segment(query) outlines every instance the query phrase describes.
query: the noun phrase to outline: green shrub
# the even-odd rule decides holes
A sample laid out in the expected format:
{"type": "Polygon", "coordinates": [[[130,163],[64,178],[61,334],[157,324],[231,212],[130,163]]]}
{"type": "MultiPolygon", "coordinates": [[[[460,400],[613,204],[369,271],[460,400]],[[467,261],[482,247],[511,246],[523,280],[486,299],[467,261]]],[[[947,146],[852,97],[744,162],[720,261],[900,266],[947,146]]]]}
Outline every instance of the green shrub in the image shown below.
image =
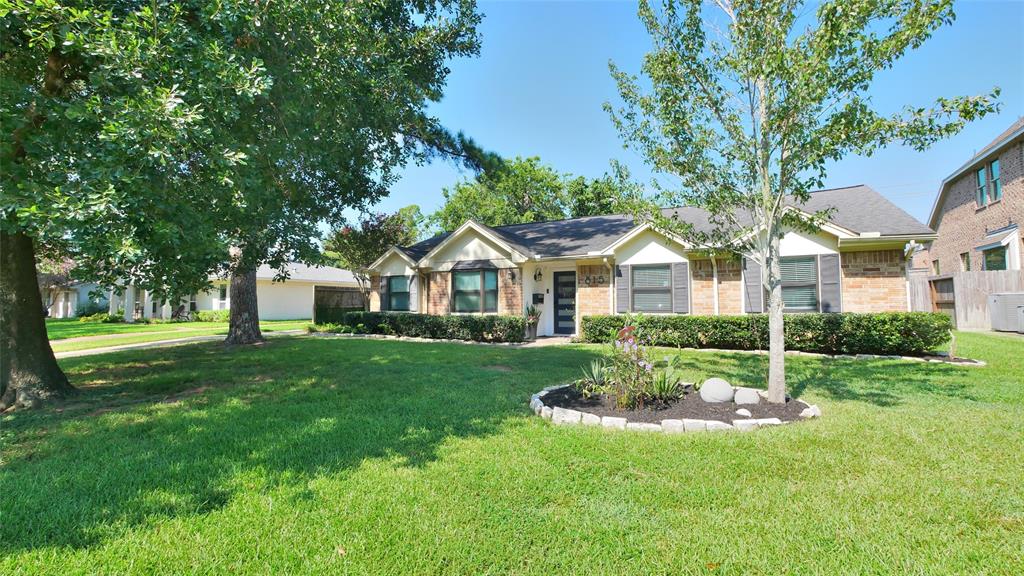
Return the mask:
{"type": "Polygon", "coordinates": [[[76,316],[80,318],[94,316],[105,312],[108,310],[108,306],[94,301],[89,301],[84,305],[79,307],[76,312],[76,316]]]}
{"type": "Polygon", "coordinates": [[[222,309],[220,310],[204,310],[195,312],[192,316],[195,322],[228,322],[230,317],[230,309],[222,309]]]}
{"type": "Polygon", "coordinates": [[[362,307],[358,308],[330,307],[320,305],[315,307],[314,314],[314,322],[318,324],[340,324],[344,323],[342,319],[344,315],[353,312],[359,312],[363,311],[362,307]]]}
{"type": "Polygon", "coordinates": [[[111,315],[105,312],[95,313],[95,314],[79,316],[78,320],[81,322],[117,323],[125,321],[124,320],[123,316],[117,315],[111,315]]]}
{"type": "Polygon", "coordinates": [[[317,328],[326,331],[343,333],[345,328],[356,333],[382,334],[437,339],[449,339],[488,342],[519,342],[524,339],[525,321],[522,316],[500,315],[434,315],[406,313],[352,311],[337,315],[334,321],[328,324],[318,324],[317,328]]]}
{"type": "MultiPolygon", "coordinates": [[[[948,316],[938,313],[910,312],[888,313],[831,313],[787,314],[785,320],[785,346],[787,350],[837,354],[920,355],[935,349],[948,341],[952,323],[948,316]]],[[[636,326],[639,340],[649,345],[690,348],[714,348],[744,350],[768,349],[768,316],[761,314],[740,316],[638,315],[605,315],[585,316],[582,321],[582,341],[594,343],[610,342],[612,334],[628,324],[636,326]]]]}

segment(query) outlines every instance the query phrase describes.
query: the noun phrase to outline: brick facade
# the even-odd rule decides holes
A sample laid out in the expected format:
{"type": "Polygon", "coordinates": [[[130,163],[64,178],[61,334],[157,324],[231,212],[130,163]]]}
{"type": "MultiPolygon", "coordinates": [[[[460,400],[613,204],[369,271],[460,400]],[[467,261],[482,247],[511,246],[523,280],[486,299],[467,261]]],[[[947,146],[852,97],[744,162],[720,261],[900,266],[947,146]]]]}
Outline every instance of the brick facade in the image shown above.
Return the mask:
{"type": "Polygon", "coordinates": [[[737,259],[718,260],[719,298],[719,310],[721,315],[734,315],[743,313],[742,300],[742,264],[737,259]]]}
{"type": "Polygon", "coordinates": [[[691,313],[695,315],[714,315],[714,291],[717,287],[719,302],[719,313],[723,315],[742,314],[741,297],[742,284],[741,277],[741,266],[739,262],[732,259],[717,259],[718,283],[716,288],[714,281],[714,270],[710,259],[690,261],[691,279],[691,313]]]}
{"type": "Polygon", "coordinates": [[[906,260],[901,250],[883,250],[881,251],[849,252],[841,254],[841,274],[842,308],[844,312],[874,312],[907,311],[906,272],[906,260]]]}
{"type": "Polygon", "coordinates": [[[451,277],[450,272],[430,272],[427,287],[428,292],[427,297],[427,313],[435,315],[445,315],[450,313],[450,301],[449,297],[451,281],[451,277]]]}
{"type": "Polygon", "coordinates": [[[381,279],[380,275],[370,275],[370,282],[369,309],[371,311],[381,311],[381,306],[380,281],[381,279]]]}
{"type": "MultiPolygon", "coordinates": [[[[993,158],[988,158],[969,169],[948,185],[937,223],[938,238],[930,246],[925,260],[930,271],[932,260],[939,260],[939,274],[946,274],[962,270],[960,254],[967,252],[971,254],[971,270],[981,270],[981,254],[973,248],[982,243],[988,231],[1002,228],[1010,222],[1021,224],[1024,220],[1024,143],[1018,141],[998,154],[1002,199],[980,208],[976,201],[976,172],[983,166],[987,167],[993,158]]],[[[919,266],[922,259],[915,258],[915,267],[919,266]]]]}
{"type": "Polygon", "coordinates": [[[578,319],[588,315],[607,314],[612,313],[610,296],[612,273],[607,267],[601,264],[595,265],[577,265],[577,289],[576,298],[578,319]]]}
{"type": "Polygon", "coordinates": [[[498,270],[498,314],[521,315],[524,313],[522,301],[522,273],[521,269],[507,268],[498,270]]]}

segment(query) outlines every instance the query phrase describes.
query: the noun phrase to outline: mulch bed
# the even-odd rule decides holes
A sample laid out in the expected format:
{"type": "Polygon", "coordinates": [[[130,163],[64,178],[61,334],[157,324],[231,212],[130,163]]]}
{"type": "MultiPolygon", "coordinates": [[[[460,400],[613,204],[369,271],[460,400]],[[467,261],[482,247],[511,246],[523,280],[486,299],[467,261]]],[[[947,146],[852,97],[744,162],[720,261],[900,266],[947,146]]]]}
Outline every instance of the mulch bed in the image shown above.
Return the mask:
{"type": "Polygon", "coordinates": [[[750,418],[778,418],[783,421],[800,420],[799,415],[807,406],[792,399],[781,405],[768,403],[765,399],[755,405],[737,405],[733,402],[721,403],[709,403],[701,399],[699,394],[688,387],[687,392],[681,399],[666,405],[648,405],[638,409],[628,410],[616,409],[609,398],[602,395],[585,398],[571,386],[550,391],[541,399],[546,406],[567,408],[600,416],[624,417],[631,422],[657,423],[665,419],[689,419],[716,420],[729,423],[733,420],[749,418],[735,413],[738,408],[747,408],[751,413],[750,418]]]}

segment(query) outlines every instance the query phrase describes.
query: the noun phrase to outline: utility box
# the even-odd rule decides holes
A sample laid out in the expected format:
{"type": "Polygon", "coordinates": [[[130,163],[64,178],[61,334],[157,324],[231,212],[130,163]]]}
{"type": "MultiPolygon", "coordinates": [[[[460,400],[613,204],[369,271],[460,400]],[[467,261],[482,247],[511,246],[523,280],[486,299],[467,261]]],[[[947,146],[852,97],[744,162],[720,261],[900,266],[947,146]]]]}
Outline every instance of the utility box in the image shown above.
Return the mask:
{"type": "Polygon", "coordinates": [[[992,330],[998,331],[1017,332],[1024,331],[1021,308],[1024,308],[1024,292],[1016,292],[1012,293],[1001,293],[991,294],[988,299],[989,308],[992,330]]]}

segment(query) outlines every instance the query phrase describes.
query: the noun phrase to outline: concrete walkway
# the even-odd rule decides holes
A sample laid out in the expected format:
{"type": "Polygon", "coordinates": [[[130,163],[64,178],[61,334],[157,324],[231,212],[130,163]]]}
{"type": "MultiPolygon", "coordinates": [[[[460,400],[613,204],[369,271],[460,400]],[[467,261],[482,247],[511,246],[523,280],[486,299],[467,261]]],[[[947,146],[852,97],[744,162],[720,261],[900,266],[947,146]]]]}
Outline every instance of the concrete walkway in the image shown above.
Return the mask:
{"type": "MultiPolygon", "coordinates": [[[[107,347],[61,352],[54,353],[57,359],[70,358],[103,354],[130,350],[167,347],[190,343],[208,341],[222,340],[226,337],[224,333],[214,335],[204,335],[129,344],[111,346],[107,347]]],[[[265,338],[281,336],[290,336],[304,334],[306,330],[290,330],[267,332],[262,333],[265,338]]]]}

